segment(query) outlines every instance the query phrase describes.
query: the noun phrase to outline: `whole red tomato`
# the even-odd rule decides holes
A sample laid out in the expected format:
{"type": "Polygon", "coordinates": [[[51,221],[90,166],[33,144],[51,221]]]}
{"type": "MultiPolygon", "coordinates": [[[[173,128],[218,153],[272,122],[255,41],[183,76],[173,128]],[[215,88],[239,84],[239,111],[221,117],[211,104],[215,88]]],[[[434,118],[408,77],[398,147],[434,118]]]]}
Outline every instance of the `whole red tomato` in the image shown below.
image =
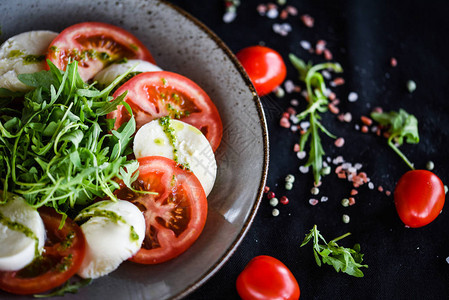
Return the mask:
{"type": "Polygon", "coordinates": [[[394,198],[396,209],[400,218],[404,224],[414,228],[421,227],[430,223],[438,216],[444,205],[445,197],[444,185],[438,176],[431,172],[426,170],[412,170],[404,174],[397,183],[394,193],[394,198]]]}
{"type": "Polygon", "coordinates": [[[257,256],[251,260],[238,277],[236,282],[236,286],[238,293],[243,300],[296,300],[300,298],[300,288],[295,278],[289,269],[279,260],[270,256],[257,256]]]}
{"type": "Polygon", "coordinates": [[[280,54],[274,50],[270,48],[262,46],[250,46],[239,51],[236,55],[249,76],[256,89],[259,96],[263,96],[271,92],[285,80],[286,76],[286,66],[280,54]]]}

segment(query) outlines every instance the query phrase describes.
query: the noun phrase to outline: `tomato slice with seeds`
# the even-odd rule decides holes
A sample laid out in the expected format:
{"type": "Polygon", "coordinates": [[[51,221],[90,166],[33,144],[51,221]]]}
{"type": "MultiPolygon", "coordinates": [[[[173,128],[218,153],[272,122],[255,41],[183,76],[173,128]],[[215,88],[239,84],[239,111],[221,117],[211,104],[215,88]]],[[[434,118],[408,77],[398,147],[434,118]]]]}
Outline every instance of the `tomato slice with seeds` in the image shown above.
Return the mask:
{"type": "Polygon", "coordinates": [[[92,78],[107,65],[120,60],[124,58],[145,60],[150,62],[155,63],[153,58],[149,51],[135,36],[123,29],[109,24],[97,22],[85,22],[70,26],[61,32],[53,41],[50,45],[47,54],[47,58],[55,64],[60,70],[65,70],[69,60],[77,60],[79,63],[78,70],[82,79],[86,81],[92,78]]]}
{"type": "MultiPolygon", "coordinates": [[[[128,103],[132,110],[136,121],[137,129],[149,122],[153,120],[164,116],[168,116],[179,119],[199,129],[206,137],[210,143],[214,151],[217,149],[221,141],[223,128],[220,116],[216,107],[204,90],[191,80],[181,75],[172,72],[164,71],[142,73],[132,78],[123,85],[114,93],[113,98],[117,97],[126,91],[128,91],[124,101],[128,103]]],[[[116,129],[129,120],[131,116],[127,110],[123,105],[119,105],[116,111],[109,113],[107,117],[116,119],[115,124],[116,129]]]]}
{"type": "Polygon", "coordinates": [[[58,229],[62,216],[52,209],[48,208],[42,208],[39,212],[43,220],[47,233],[47,237],[44,249],[43,254],[23,269],[16,271],[0,271],[0,289],[11,293],[25,295],[45,292],[63,284],[77,272],[81,264],[85,254],[85,238],[79,226],[68,217],[62,229],[58,229]]]}
{"type": "Polygon", "coordinates": [[[205,193],[199,181],[193,173],[182,168],[173,161],[165,157],[151,156],[139,158],[139,176],[133,184],[133,189],[157,192],[157,195],[137,193],[126,187],[121,188],[116,194],[119,199],[131,201],[143,212],[146,223],[146,234],[141,248],[137,254],[129,260],[143,264],[155,264],[164,262],[178,256],[189,248],[199,236],[205,224],[207,216],[207,201],[205,193]]]}

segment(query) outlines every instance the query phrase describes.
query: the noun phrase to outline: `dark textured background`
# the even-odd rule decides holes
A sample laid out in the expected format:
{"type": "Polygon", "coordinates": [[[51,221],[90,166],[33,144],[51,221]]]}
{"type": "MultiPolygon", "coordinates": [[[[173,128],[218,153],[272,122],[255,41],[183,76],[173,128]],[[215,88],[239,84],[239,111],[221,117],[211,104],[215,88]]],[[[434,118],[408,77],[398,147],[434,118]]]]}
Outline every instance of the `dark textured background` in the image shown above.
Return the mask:
{"type": "MultiPolygon", "coordinates": [[[[354,129],[355,124],[360,124],[360,116],[369,114],[373,107],[380,106],[388,111],[402,108],[418,117],[421,142],[417,145],[406,145],[401,148],[418,168],[425,168],[426,162],[432,160],[435,164],[435,172],[446,184],[449,179],[447,151],[449,130],[449,62],[448,54],[449,6],[447,1],[353,1],[287,0],[287,4],[295,6],[300,14],[285,21],[260,16],[256,10],[257,5],[266,2],[255,0],[242,0],[236,20],[228,25],[223,22],[224,4],[223,0],[171,0],[207,25],[235,52],[245,47],[262,42],[280,52],[287,63],[287,55],[291,52],[304,59],[319,63],[323,58],[308,53],[298,45],[301,40],[307,40],[314,46],[318,39],[326,40],[335,60],[342,63],[346,85],[334,89],[341,100],[340,111],[353,113],[353,121],[349,124],[339,122],[333,114],[327,112],[323,117],[323,122],[330,131],[346,140],[344,148],[335,148],[331,139],[323,138],[324,149],[331,158],[341,155],[351,163],[360,162],[376,187],[380,185],[392,191],[399,177],[409,169],[386,144],[386,140],[373,134],[364,134],[354,129]],[[273,32],[272,24],[287,22],[294,28],[285,38],[273,32]],[[308,13],[315,18],[315,28],[306,28],[299,19],[299,15],[308,13]],[[416,81],[417,89],[413,94],[408,93],[405,86],[408,79],[416,81]],[[358,92],[359,100],[354,103],[347,102],[347,94],[352,91],[358,92]],[[391,56],[398,59],[398,67],[392,68],[389,63],[391,56]]],[[[239,299],[235,286],[235,279],[252,257],[263,254],[277,257],[288,266],[299,282],[303,299],[449,299],[449,264],[445,261],[449,254],[449,214],[447,209],[430,225],[417,229],[406,229],[396,214],[392,197],[363,186],[356,197],[357,203],[349,208],[340,206],[340,200],[348,195],[352,185],[333,174],[325,178],[320,195],[328,195],[329,201],[311,207],[308,202],[313,179],[311,174],[301,174],[298,170],[300,163],[292,149],[300,135],[278,126],[280,117],[292,98],[300,99],[302,109],[305,105],[297,93],[279,99],[272,94],[261,99],[265,109],[270,135],[270,166],[267,184],[280,196],[287,195],[291,201],[287,206],[279,205],[280,215],[273,218],[268,200],[264,198],[252,227],[235,253],[219,272],[186,299],[239,299]],[[350,248],[356,242],[361,244],[368,269],[363,269],[365,278],[355,278],[336,272],[329,266],[317,267],[310,246],[298,248],[304,236],[315,223],[328,240],[350,231],[352,235],[339,243],[350,248]],[[284,191],[284,177],[289,173],[295,174],[296,182],[293,191],[284,191]],[[344,224],[340,218],[345,213],[351,217],[350,224],[344,224]]],[[[288,78],[298,84],[296,72],[288,62],[288,78]]]]}

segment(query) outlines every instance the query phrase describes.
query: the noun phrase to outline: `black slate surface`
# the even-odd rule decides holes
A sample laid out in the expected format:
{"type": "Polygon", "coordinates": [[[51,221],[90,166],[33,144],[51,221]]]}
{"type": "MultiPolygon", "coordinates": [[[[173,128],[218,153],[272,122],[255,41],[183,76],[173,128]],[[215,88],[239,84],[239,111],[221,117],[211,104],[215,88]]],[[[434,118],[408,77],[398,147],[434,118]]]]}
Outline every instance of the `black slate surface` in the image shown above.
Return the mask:
{"type": "Polygon", "coordinates": [[[245,47],[262,43],[280,52],[287,64],[288,70],[287,78],[298,84],[297,73],[287,61],[288,52],[315,63],[324,61],[323,57],[308,53],[300,45],[300,41],[307,40],[314,46],[317,40],[324,38],[335,59],[344,67],[345,85],[333,89],[341,100],[339,107],[342,112],[350,112],[354,120],[350,123],[341,123],[329,112],[323,116],[323,123],[331,132],[346,139],[344,147],[336,148],[330,138],[323,138],[324,149],[329,157],[343,156],[347,162],[360,163],[376,187],[373,191],[365,185],[359,189],[355,205],[345,209],[339,202],[348,195],[352,185],[333,174],[325,178],[318,197],[327,196],[329,200],[312,207],[309,203],[313,175],[300,173],[297,168],[303,164],[292,150],[300,135],[278,125],[283,111],[290,106],[289,101],[294,98],[301,102],[297,109],[305,108],[304,100],[294,92],[280,99],[271,94],[262,98],[270,134],[270,163],[267,184],[279,196],[286,195],[290,201],[288,205],[279,205],[280,216],[271,216],[272,208],[265,197],[253,224],[237,251],[215,275],[185,299],[239,299],[235,286],[235,279],[252,257],[263,254],[276,257],[287,265],[298,280],[301,290],[301,299],[449,299],[449,263],[445,261],[449,254],[449,214],[447,209],[430,225],[417,229],[406,229],[397,216],[392,197],[378,191],[379,185],[392,192],[399,177],[409,169],[386,144],[386,139],[354,130],[355,124],[360,124],[360,116],[369,114],[373,108],[379,106],[388,111],[402,108],[418,117],[421,142],[417,145],[405,145],[401,147],[417,168],[424,168],[429,160],[435,163],[434,171],[446,184],[449,179],[448,161],[449,111],[449,60],[448,56],[449,6],[446,1],[357,1],[287,0],[287,4],[297,8],[300,15],[283,20],[260,16],[256,10],[257,5],[268,3],[256,0],[242,0],[235,21],[226,25],[222,20],[224,0],[170,0],[204,23],[211,29],[235,52],[245,47]],[[365,278],[355,278],[334,271],[332,267],[326,265],[319,268],[315,263],[310,245],[299,248],[304,236],[315,223],[328,240],[350,231],[352,235],[339,243],[350,248],[357,241],[361,246],[368,269],[363,269],[365,278]],[[277,35],[272,29],[273,23],[286,23],[292,25],[292,31],[286,36],[277,35]],[[296,176],[294,190],[287,191],[283,188],[284,178],[289,172],[296,176]],[[315,17],[315,26],[307,29],[299,18],[303,13],[315,17]],[[417,85],[416,91],[410,94],[405,87],[408,80],[414,80],[417,85]],[[348,102],[347,97],[353,90],[360,98],[354,103],[348,102]],[[344,224],[341,219],[343,213],[351,217],[350,224],[344,224]],[[394,69],[390,64],[390,57],[395,57],[399,64],[394,69]]]}

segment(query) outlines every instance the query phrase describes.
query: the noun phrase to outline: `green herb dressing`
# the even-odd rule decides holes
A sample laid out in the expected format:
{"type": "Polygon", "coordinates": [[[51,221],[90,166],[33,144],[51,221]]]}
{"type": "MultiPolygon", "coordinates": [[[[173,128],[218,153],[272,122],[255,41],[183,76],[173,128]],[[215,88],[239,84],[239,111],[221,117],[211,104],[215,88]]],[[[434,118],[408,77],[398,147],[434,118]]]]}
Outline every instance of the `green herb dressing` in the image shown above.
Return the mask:
{"type": "Polygon", "coordinates": [[[23,58],[23,59],[24,64],[32,64],[41,62],[45,60],[45,55],[28,55],[23,58]]]}
{"type": "Polygon", "coordinates": [[[8,55],[8,58],[16,58],[20,57],[24,55],[24,54],[25,53],[20,50],[11,50],[8,55]]]}
{"type": "MultiPolygon", "coordinates": [[[[184,169],[189,170],[190,170],[190,167],[188,163],[180,163],[179,160],[176,146],[176,142],[177,140],[175,135],[174,134],[175,129],[171,126],[170,121],[170,117],[166,116],[159,119],[159,123],[163,129],[163,130],[167,137],[173,149],[173,160],[180,166],[184,169]]],[[[179,130],[183,128],[177,128],[179,130]]]]}
{"type": "Polygon", "coordinates": [[[0,223],[7,227],[11,230],[18,231],[22,233],[27,237],[35,240],[35,255],[38,256],[39,254],[39,240],[35,234],[31,229],[24,225],[20,223],[13,221],[5,216],[0,212],[0,223]]]}
{"type": "MultiPolygon", "coordinates": [[[[112,211],[107,210],[103,210],[93,209],[92,208],[82,211],[76,219],[76,221],[80,221],[81,220],[93,217],[104,217],[108,219],[117,224],[119,222],[128,225],[128,224],[124,218],[120,216],[116,213],[112,211]]],[[[132,241],[136,241],[139,239],[139,235],[135,232],[134,226],[130,226],[130,240],[132,241]]],[[[99,206],[94,207],[95,208],[99,206]]]]}

